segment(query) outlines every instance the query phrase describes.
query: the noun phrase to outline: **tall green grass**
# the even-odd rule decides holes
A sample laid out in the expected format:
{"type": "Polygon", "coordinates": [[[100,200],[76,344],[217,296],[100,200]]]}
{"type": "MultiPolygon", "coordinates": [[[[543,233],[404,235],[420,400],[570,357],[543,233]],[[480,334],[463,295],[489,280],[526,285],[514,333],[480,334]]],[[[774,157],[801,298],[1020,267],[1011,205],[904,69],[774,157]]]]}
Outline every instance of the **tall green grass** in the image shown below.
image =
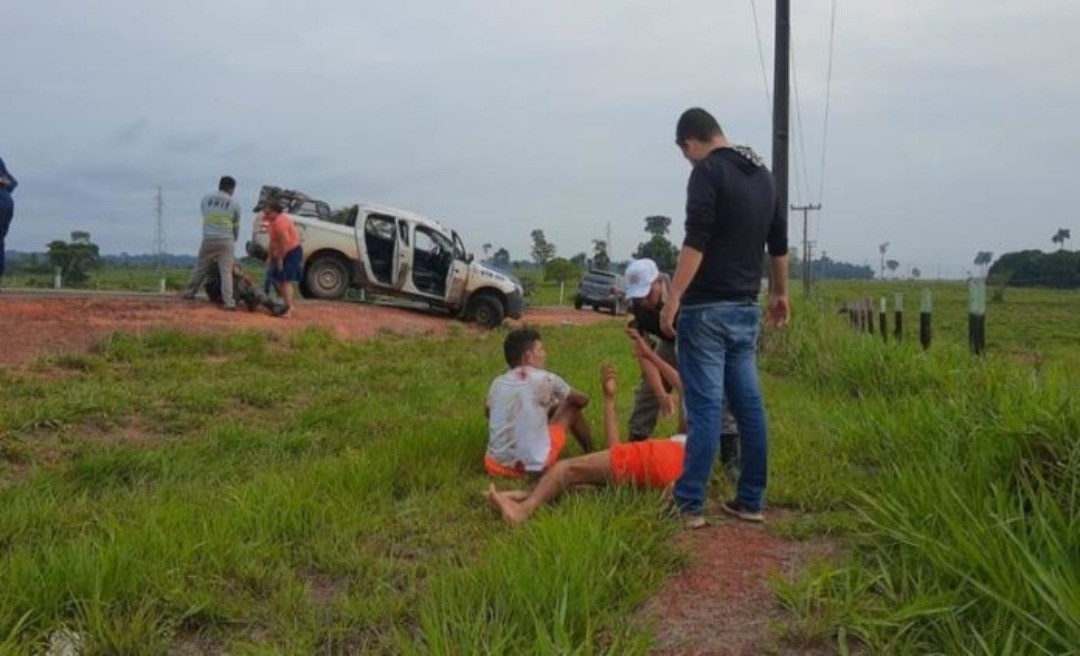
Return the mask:
{"type": "Polygon", "coordinates": [[[941,343],[925,354],[914,346],[882,345],[880,338],[855,334],[833,314],[810,310],[785,334],[775,338],[766,370],[789,377],[789,384],[831,410],[828,441],[811,437],[821,448],[807,455],[807,469],[820,472],[835,462],[827,477],[839,482],[815,509],[823,510],[837,503],[849,504],[857,514],[854,560],[846,570],[827,569],[780,591],[808,625],[818,619],[820,633],[838,637],[841,648],[863,642],[874,653],[1076,653],[1080,648],[1080,401],[1080,387],[1064,366],[1035,367],[1007,356],[978,359],[957,344],[941,343]]]}
{"type": "MultiPolygon", "coordinates": [[[[4,394],[0,399],[0,638],[5,653],[40,653],[59,636],[76,636],[86,653],[163,653],[189,646],[243,653],[472,653],[478,644],[467,628],[482,624],[495,653],[601,651],[641,653],[649,636],[629,621],[633,610],[674,566],[674,554],[664,537],[674,528],[661,518],[659,498],[607,491],[539,513],[533,526],[515,532],[505,527],[481,496],[488,482],[481,465],[487,437],[482,403],[490,380],[503,369],[500,332],[479,337],[461,332],[444,339],[405,339],[388,335],[363,343],[343,343],[323,331],[304,331],[285,338],[258,334],[111,336],[93,353],[45,360],[28,370],[3,372],[4,394]]],[[[598,391],[596,362],[614,360],[625,374],[620,406],[629,409],[634,369],[617,325],[586,330],[545,329],[552,368],[590,393],[598,391]]],[[[598,407],[589,416],[598,427],[598,407]]]]}

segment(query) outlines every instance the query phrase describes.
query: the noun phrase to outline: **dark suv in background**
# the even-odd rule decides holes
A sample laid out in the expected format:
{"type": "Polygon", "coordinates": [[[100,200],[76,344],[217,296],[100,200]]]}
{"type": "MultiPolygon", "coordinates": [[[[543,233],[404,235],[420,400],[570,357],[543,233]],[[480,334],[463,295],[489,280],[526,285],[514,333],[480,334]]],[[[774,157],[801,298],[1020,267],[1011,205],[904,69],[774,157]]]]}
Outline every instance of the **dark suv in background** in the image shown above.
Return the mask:
{"type": "Polygon", "coordinates": [[[615,315],[625,314],[629,306],[629,302],[626,296],[626,288],[623,276],[613,272],[593,270],[587,273],[581,280],[575,296],[574,307],[579,310],[584,306],[592,306],[593,310],[608,309],[615,315]]]}

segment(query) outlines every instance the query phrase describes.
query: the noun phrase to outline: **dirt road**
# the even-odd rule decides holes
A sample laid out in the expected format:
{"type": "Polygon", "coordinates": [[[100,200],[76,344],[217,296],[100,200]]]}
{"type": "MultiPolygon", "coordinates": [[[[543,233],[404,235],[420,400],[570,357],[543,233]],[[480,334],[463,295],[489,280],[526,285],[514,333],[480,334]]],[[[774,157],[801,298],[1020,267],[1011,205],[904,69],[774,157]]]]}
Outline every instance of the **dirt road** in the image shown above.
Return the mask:
{"type": "MultiPolygon", "coordinates": [[[[453,326],[478,331],[482,329],[440,314],[384,305],[343,302],[304,301],[289,318],[275,318],[263,311],[249,312],[243,309],[230,313],[205,301],[184,301],[172,296],[119,294],[23,293],[5,290],[0,295],[0,366],[25,364],[43,355],[84,351],[110,333],[118,331],[135,334],[161,328],[190,331],[251,330],[286,332],[312,326],[325,327],[342,339],[363,339],[383,330],[405,335],[443,334],[453,326]]],[[[534,325],[586,324],[613,320],[612,315],[564,308],[529,308],[524,321],[534,325]]]]}

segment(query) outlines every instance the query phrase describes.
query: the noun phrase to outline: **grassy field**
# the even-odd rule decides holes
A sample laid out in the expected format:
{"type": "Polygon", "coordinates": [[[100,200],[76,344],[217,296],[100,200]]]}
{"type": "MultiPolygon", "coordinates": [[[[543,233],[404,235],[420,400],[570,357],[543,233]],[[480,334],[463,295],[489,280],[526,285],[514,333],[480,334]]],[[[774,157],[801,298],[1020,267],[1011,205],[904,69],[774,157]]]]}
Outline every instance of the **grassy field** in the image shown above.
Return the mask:
{"type": "MultiPolygon", "coordinates": [[[[569,497],[519,530],[507,530],[483,503],[484,397],[489,380],[502,369],[499,331],[479,338],[463,329],[444,339],[381,337],[363,343],[343,343],[318,330],[278,338],[261,334],[112,336],[92,354],[57,357],[21,371],[0,372],[0,643],[0,653],[39,653],[61,630],[79,638],[86,653],[159,653],[216,646],[232,653],[644,653],[650,629],[635,623],[633,612],[685,558],[670,545],[675,523],[662,518],[659,496],[617,490],[569,497]]],[[[1080,387],[1071,370],[1078,361],[1068,339],[1080,317],[1075,294],[1012,290],[988,314],[989,356],[968,355],[961,289],[942,287],[935,304],[940,313],[935,347],[925,353],[911,340],[898,347],[854,332],[834,310],[846,296],[894,291],[884,285],[826,288],[798,307],[790,330],[766,335],[762,367],[772,431],[770,504],[796,511],[771,529],[794,539],[828,534],[848,546],[844,560],[815,568],[793,581],[773,581],[795,620],[779,630],[789,644],[863,648],[872,653],[1075,654],[1080,635],[1080,387]],[[1038,338],[1023,321],[1032,315],[1046,319],[1038,338]]],[[[621,373],[620,413],[628,416],[634,368],[617,324],[545,329],[550,366],[596,397],[596,363],[612,360],[621,373]]],[[[599,427],[598,403],[589,417],[599,427]]]]}

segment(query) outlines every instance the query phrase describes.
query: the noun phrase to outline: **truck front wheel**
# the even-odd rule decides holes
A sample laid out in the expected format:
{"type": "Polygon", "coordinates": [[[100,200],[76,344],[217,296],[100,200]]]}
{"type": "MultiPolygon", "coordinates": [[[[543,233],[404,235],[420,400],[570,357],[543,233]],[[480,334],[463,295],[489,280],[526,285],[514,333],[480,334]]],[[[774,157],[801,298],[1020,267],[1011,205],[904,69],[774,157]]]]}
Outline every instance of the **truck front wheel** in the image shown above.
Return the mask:
{"type": "Polygon", "coordinates": [[[490,294],[480,294],[473,297],[469,302],[467,312],[467,317],[471,320],[488,328],[493,328],[497,327],[501,324],[505,314],[503,306],[499,299],[490,294]]]}
{"type": "Polygon", "coordinates": [[[309,263],[304,276],[304,284],[312,297],[320,299],[336,299],[344,297],[349,285],[349,277],[347,265],[338,257],[331,255],[317,256],[309,263]]]}

